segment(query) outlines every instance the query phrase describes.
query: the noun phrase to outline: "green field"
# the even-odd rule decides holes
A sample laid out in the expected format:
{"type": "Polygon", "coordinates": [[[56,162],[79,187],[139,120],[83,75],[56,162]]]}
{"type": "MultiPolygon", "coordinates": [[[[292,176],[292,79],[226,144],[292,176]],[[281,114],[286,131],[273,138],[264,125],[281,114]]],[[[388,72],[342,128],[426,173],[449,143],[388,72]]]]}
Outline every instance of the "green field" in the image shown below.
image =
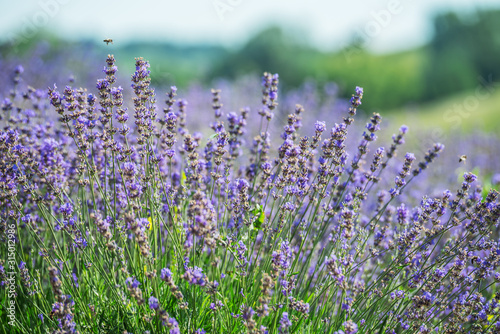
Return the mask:
{"type": "Polygon", "coordinates": [[[480,98],[476,94],[476,90],[474,90],[444,98],[438,101],[403,108],[399,108],[383,113],[390,116],[386,117],[391,123],[390,128],[396,130],[399,124],[406,124],[416,131],[435,128],[441,128],[444,132],[457,131],[468,133],[483,131],[481,132],[500,133],[500,85],[490,87],[490,91],[483,88],[478,92],[485,95],[480,98]]]}

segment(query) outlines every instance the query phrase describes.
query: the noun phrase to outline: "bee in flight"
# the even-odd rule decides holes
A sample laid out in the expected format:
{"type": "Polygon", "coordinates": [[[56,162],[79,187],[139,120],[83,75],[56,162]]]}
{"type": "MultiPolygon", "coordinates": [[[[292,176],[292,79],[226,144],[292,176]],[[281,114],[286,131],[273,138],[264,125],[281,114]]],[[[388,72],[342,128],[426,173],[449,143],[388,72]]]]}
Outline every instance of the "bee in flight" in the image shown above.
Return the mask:
{"type": "Polygon", "coordinates": [[[459,163],[462,163],[462,161],[465,165],[467,158],[467,156],[466,155],[462,155],[460,156],[459,157],[459,163]]]}
{"type": "Polygon", "coordinates": [[[106,43],[106,45],[109,45],[109,43],[113,44],[113,40],[111,39],[105,39],[102,41],[106,43]]]}

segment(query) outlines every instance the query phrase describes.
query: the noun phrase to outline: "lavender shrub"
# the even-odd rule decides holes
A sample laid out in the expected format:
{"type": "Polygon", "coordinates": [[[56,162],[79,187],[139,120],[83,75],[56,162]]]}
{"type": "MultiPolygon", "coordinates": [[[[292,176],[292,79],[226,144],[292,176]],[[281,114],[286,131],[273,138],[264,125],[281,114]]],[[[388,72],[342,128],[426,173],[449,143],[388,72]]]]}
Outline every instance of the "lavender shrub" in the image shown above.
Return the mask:
{"type": "Polygon", "coordinates": [[[213,121],[200,133],[190,133],[189,120],[198,116],[190,111],[189,101],[178,99],[175,86],[166,93],[162,109],[150,84],[149,62],[138,57],[131,84],[132,102],[124,102],[124,89],[117,84],[115,58],[108,55],[103,78],[97,81],[96,93],[68,86],[44,91],[21,85],[22,70],[15,72],[12,93],[2,101],[0,141],[1,288],[2,322],[4,332],[39,333],[332,333],[500,333],[500,295],[496,295],[500,260],[498,191],[481,189],[473,173],[464,172],[462,184],[452,191],[432,189],[433,195],[422,196],[410,191],[445,147],[437,142],[423,157],[407,152],[400,163],[396,157],[403,145],[408,128],[403,126],[387,147],[375,147],[382,116],[373,113],[353,150],[348,152],[347,139],[363,97],[363,89],[357,86],[344,116],[335,123],[320,121],[303,130],[304,107],[298,105],[284,120],[280,134],[269,130],[279,103],[279,75],[264,73],[259,108],[229,112],[223,107],[224,91],[213,90],[205,108],[196,113],[213,113],[213,121]],[[49,122],[45,115],[56,111],[60,123],[49,122]],[[257,124],[257,133],[247,133],[247,123],[257,124]],[[6,308],[14,301],[14,317],[6,308]]]}

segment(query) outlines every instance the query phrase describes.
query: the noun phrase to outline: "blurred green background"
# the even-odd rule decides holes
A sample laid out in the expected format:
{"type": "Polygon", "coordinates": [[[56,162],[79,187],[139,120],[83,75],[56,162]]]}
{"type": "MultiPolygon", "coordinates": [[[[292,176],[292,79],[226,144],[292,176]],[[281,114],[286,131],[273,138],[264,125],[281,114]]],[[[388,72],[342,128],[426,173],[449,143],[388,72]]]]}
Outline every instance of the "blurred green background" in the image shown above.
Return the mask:
{"type": "MultiPolygon", "coordinates": [[[[290,29],[293,25],[280,24],[263,26],[237,45],[210,42],[184,43],[178,40],[133,38],[115,41],[107,46],[101,38],[112,38],[103,32],[94,38],[84,37],[71,40],[54,30],[40,29],[33,37],[22,42],[5,39],[0,46],[0,58],[3,62],[29,58],[42,40],[47,44],[43,58],[55,57],[62,52],[69,54],[65,59],[73,66],[75,75],[89,75],[88,69],[83,68],[78,57],[71,63],[72,55],[79,55],[86,60],[93,58],[102,63],[103,55],[112,52],[124,67],[121,72],[132,73],[134,57],[141,56],[150,61],[154,86],[176,85],[181,88],[195,82],[209,86],[216,77],[233,79],[249,73],[260,73],[267,71],[280,74],[282,91],[298,87],[306,80],[313,79],[319,83],[336,82],[339,86],[341,95],[347,98],[355,85],[363,86],[366,92],[363,107],[367,111],[378,111],[391,117],[397,123],[408,122],[423,127],[432,125],[448,129],[461,129],[465,131],[484,131],[497,132],[500,128],[500,10],[492,8],[468,10],[438,10],[429,19],[430,32],[426,42],[403,50],[377,52],[367,47],[370,38],[369,31],[358,33],[346,32],[351,35],[346,42],[334,49],[322,48],[308,41],[306,33],[297,28],[290,29]]],[[[97,70],[92,74],[94,78],[100,74],[97,70]]]]}

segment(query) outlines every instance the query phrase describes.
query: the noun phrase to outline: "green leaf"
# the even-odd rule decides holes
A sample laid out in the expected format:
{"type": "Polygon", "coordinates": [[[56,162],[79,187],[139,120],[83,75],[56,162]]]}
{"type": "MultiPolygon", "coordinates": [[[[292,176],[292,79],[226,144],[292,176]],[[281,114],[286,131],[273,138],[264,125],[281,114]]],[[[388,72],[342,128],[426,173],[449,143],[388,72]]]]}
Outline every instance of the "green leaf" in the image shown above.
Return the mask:
{"type": "Polygon", "coordinates": [[[261,227],[265,220],[265,213],[263,209],[262,205],[257,205],[251,212],[255,217],[255,218],[252,225],[256,229],[261,229],[261,227]]]}
{"type": "Polygon", "coordinates": [[[488,194],[491,188],[493,188],[493,187],[490,181],[486,179],[483,184],[482,195],[483,198],[485,198],[488,194]]]}
{"type": "Polygon", "coordinates": [[[258,235],[258,231],[252,224],[249,228],[250,232],[249,230],[249,237],[251,241],[254,241],[255,240],[257,235],[258,235]]]}
{"type": "Polygon", "coordinates": [[[181,185],[185,185],[185,182],[187,179],[186,175],[184,171],[182,171],[181,178],[181,185]]]}

